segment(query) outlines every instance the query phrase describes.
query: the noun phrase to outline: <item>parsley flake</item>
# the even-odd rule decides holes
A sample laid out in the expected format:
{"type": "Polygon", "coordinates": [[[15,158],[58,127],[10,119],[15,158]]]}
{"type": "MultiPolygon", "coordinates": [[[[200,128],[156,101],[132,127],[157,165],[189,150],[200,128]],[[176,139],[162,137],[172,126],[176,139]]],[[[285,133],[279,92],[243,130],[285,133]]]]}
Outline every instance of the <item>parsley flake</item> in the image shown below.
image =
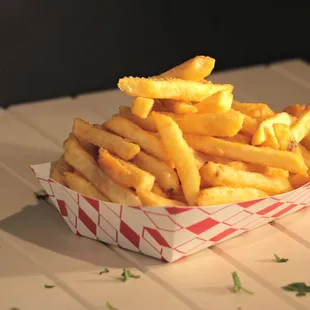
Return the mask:
{"type": "Polygon", "coordinates": [[[283,289],[287,291],[291,291],[296,292],[296,296],[301,297],[299,296],[304,296],[307,294],[305,293],[310,293],[310,286],[307,285],[303,282],[294,282],[282,287],[282,289],[283,289]]]}
{"type": "Polygon", "coordinates": [[[277,263],[284,263],[288,261],[290,259],[286,258],[280,258],[278,255],[274,254],[275,259],[277,263]]]}
{"type": "Polygon", "coordinates": [[[112,304],[107,301],[106,304],[106,308],[112,310],[117,310],[117,308],[115,308],[112,304]]]}
{"type": "Polygon", "coordinates": [[[54,288],[55,285],[51,285],[45,284],[44,287],[48,289],[54,288]]]}
{"type": "Polygon", "coordinates": [[[232,276],[234,284],[233,289],[232,289],[234,293],[240,292],[241,290],[249,294],[253,294],[255,293],[246,289],[242,286],[241,281],[238,275],[237,276],[237,272],[233,271],[235,272],[232,272],[232,276]]]}
{"type": "Polygon", "coordinates": [[[109,269],[105,268],[105,269],[99,272],[99,275],[106,273],[109,273],[109,269]]]}
{"type": "Polygon", "coordinates": [[[136,275],[131,272],[131,271],[127,269],[123,269],[123,273],[121,275],[123,283],[124,282],[128,280],[130,278],[132,278],[137,279],[141,277],[140,275],[136,275]]]}

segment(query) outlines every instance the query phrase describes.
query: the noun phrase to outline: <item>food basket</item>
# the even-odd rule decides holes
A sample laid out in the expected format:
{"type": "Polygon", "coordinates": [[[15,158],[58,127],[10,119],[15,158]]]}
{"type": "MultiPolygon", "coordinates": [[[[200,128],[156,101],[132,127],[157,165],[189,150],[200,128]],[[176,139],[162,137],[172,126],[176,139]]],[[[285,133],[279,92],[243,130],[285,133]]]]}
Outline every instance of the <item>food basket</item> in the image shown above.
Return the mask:
{"type": "Polygon", "coordinates": [[[31,166],[33,172],[68,225],[75,234],[83,236],[137,252],[169,262],[173,262],[183,257],[188,256],[218,243],[236,236],[277,219],[297,211],[308,206],[310,202],[310,183],[292,191],[284,194],[238,203],[234,203],[202,207],[140,207],[123,205],[102,201],[84,196],[56,182],[50,178],[51,163],[45,163],[31,166]]]}

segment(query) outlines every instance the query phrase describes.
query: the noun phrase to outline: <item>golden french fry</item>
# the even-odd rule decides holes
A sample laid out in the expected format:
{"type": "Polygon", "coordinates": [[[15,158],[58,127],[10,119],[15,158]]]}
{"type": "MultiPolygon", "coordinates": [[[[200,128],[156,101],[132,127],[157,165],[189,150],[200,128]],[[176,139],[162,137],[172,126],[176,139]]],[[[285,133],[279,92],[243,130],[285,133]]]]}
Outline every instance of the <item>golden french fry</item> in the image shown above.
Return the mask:
{"type": "Polygon", "coordinates": [[[221,113],[229,111],[232,105],[233,95],[227,90],[222,90],[214,94],[195,104],[195,107],[198,111],[198,113],[221,113]]]}
{"type": "Polygon", "coordinates": [[[107,151],[101,148],[99,151],[98,163],[102,170],[113,180],[117,183],[123,186],[136,189],[141,188],[151,190],[153,186],[155,181],[155,177],[149,173],[134,166],[134,165],[117,158],[112,155],[107,151]]]}
{"type": "Polygon", "coordinates": [[[295,123],[292,124],[291,129],[291,130],[296,142],[298,143],[304,139],[310,131],[310,110],[305,110],[307,111],[302,112],[295,123]]]}
{"type": "Polygon", "coordinates": [[[162,99],[161,101],[164,105],[168,112],[169,111],[178,114],[184,114],[195,113],[198,111],[196,107],[195,106],[188,102],[172,100],[173,99],[162,99]]]}
{"type": "Polygon", "coordinates": [[[73,167],[68,164],[65,160],[63,154],[57,161],[54,165],[54,166],[51,173],[50,178],[59,183],[65,186],[68,186],[67,181],[65,177],[65,173],[67,172],[71,172],[73,171],[73,167]]]}
{"type": "Polygon", "coordinates": [[[241,113],[232,110],[224,113],[210,114],[190,114],[183,116],[178,116],[174,114],[165,114],[172,118],[179,126],[183,133],[196,134],[206,135],[209,136],[227,137],[235,136],[239,131],[242,127],[244,117],[241,113]]]}
{"type": "Polygon", "coordinates": [[[201,152],[198,152],[192,149],[192,151],[194,155],[196,163],[197,168],[199,169],[204,165],[206,161],[209,161],[209,156],[201,152]]]}
{"type": "Polygon", "coordinates": [[[251,136],[244,134],[239,132],[235,135],[231,137],[223,137],[221,138],[227,141],[236,142],[244,144],[250,144],[251,142],[251,136]]]}
{"type": "Polygon", "coordinates": [[[310,177],[309,175],[299,174],[293,174],[289,176],[289,179],[288,179],[291,185],[294,189],[298,188],[310,182],[310,177]]]}
{"type": "Polygon", "coordinates": [[[88,181],[83,177],[74,173],[69,172],[65,172],[65,177],[69,188],[81,194],[89,197],[98,199],[104,201],[110,201],[110,199],[104,195],[99,191],[88,181]]]}
{"type": "Polygon", "coordinates": [[[203,152],[210,155],[227,157],[234,160],[260,164],[264,166],[267,166],[279,168],[295,173],[302,173],[307,170],[304,160],[300,154],[293,153],[286,151],[274,150],[270,148],[257,147],[223,140],[212,137],[185,134],[184,137],[187,142],[194,150],[203,152]]]}
{"type": "Polygon", "coordinates": [[[273,136],[274,132],[270,133],[268,129],[266,129],[266,140],[260,145],[263,147],[268,147],[272,148],[276,150],[279,150],[280,148],[278,141],[275,135],[274,134],[273,136]]]}
{"type": "Polygon", "coordinates": [[[150,132],[157,132],[157,128],[153,119],[151,115],[144,119],[141,118],[133,114],[132,113],[130,108],[125,106],[120,106],[119,109],[119,115],[129,120],[137,125],[143,129],[150,132]]]}
{"type": "Polygon", "coordinates": [[[77,138],[72,135],[64,142],[64,157],[65,161],[69,163],[73,167],[77,170],[90,182],[101,192],[106,196],[113,202],[131,206],[140,206],[141,203],[139,199],[133,192],[126,188],[117,184],[104,173],[99,167],[92,156],[83,149],[80,145],[77,138]]]}
{"type": "Polygon", "coordinates": [[[171,191],[175,192],[180,188],[179,181],[177,174],[174,169],[170,168],[166,163],[156,158],[141,151],[132,161],[135,165],[144,170],[150,173],[155,176],[156,181],[166,192],[171,191]]]}
{"type": "Polygon", "coordinates": [[[165,115],[160,114],[156,112],[152,112],[152,116],[153,116],[158,129],[158,131],[171,159],[175,166],[179,177],[181,181],[183,191],[187,201],[189,205],[195,205],[197,197],[199,192],[200,184],[200,177],[199,172],[194,155],[191,149],[183,138],[181,129],[178,126],[173,120],[173,119],[165,115]]]}
{"type": "Polygon", "coordinates": [[[255,119],[256,119],[260,122],[265,120],[274,116],[274,113],[267,104],[261,103],[242,103],[237,101],[233,101],[232,104],[232,108],[255,119]]]}
{"type": "Polygon", "coordinates": [[[309,150],[310,150],[310,133],[308,133],[301,142],[302,145],[309,150]]]}
{"type": "Polygon", "coordinates": [[[306,149],[306,148],[301,145],[299,145],[299,148],[300,150],[305,163],[308,168],[309,170],[310,168],[310,151],[306,149]]]}
{"type": "Polygon", "coordinates": [[[152,188],[152,192],[156,194],[165,198],[168,198],[167,193],[160,187],[158,183],[155,182],[152,188]]]}
{"type": "Polygon", "coordinates": [[[192,58],[177,66],[161,74],[160,73],[160,77],[172,77],[179,78],[185,80],[199,81],[210,75],[214,67],[215,63],[215,59],[207,56],[197,56],[192,58]]]}
{"type": "Polygon", "coordinates": [[[267,130],[270,135],[275,136],[273,128],[273,124],[278,123],[285,124],[289,126],[292,124],[292,120],[289,114],[283,112],[278,114],[277,114],[270,118],[260,123],[259,127],[255,133],[252,139],[252,144],[255,145],[260,145],[267,140],[267,130]]]}
{"type": "Polygon", "coordinates": [[[78,118],[74,119],[73,132],[78,139],[87,141],[92,144],[102,147],[115,154],[125,160],[129,160],[133,158],[140,150],[139,146],[133,143],[131,143],[116,135],[109,133],[102,129],[99,129],[99,126],[94,126],[78,118]]]}
{"type": "Polygon", "coordinates": [[[242,127],[240,131],[240,132],[248,135],[253,136],[257,130],[259,126],[259,123],[256,119],[249,116],[245,114],[243,114],[244,118],[242,127]]]}
{"type": "Polygon", "coordinates": [[[173,193],[171,194],[170,199],[172,199],[172,200],[181,202],[186,205],[187,203],[186,204],[186,199],[184,195],[183,191],[178,191],[180,192],[173,193]]]}
{"type": "Polygon", "coordinates": [[[145,131],[135,124],[127,119],[119,116],[115,116],[109,120],[104,123],[104,127],[111,131],[112,131],[121,136],[126,138],[135,143],[139,145],[139,146],[150,154],[158,158],[167,162],[168,158],[167,154],[160,140],[154,136],[149,133],[145,131]]]}
{"type": "Polygon", "coordinates": [[[118,86],[120,90],[129,96],[140,97],[163,99],[171,99],[189,101],[200,101],[209,96],[221,90],[225,89],[232,90],[233,86],[229,84],[207,84],[174,78],[147,78],[125,77],[119,80],[118,86]]]}
{"type": "Polygon", "coordinates": [[[295,139],[289,126],[285,124],[275,123],[277,124],[273,124],[273,128],[275,135],[276,138],[278,142],[280,150],[284,150],[294,152],[298,149],[298,144],[295,139]]]}
{"type": "Polygon", "coordinates": [[[260,190],[252,188],[244,188],[222,187],[211,187],[213,188],[208,188],[201,191],[198,198],[198,205],[201,206],[219,205],[222,204],[234,203],[246,201],[253,200],[266,197],[267,194],[260,190]]]}
{"type": "Polygon", "coordinates": [[[184,206],[187,205],[182,202],[169,199],[161,196],[153,192],[143,189],[139,189],[138,191],[137,189],[137,194],[143,205],[144,206],[184,206]]]}
{"type": "Polygon", "coordinates": [[[283,111],[293,116],[294,116],[298,117],[303,111],[304,113],[305,107],[304,105],[297,104],[293,104],[295,105],[291,105],[285,108],[283,111]]]}
{"type": "Polygon", "coordinates": [[[227,165],[219,164],[213,162],[209,162],[200,169],[201,178],[202,177],[213,186],[243,187],[244,188],[255,188],[263,191],[271,195],[275,195],[287,192],[293,189],[292,188],[287,178],[273,178],[265,176],[259,173],[240,170],[236,170],[231,167],[227,165]]]}
{"type": "Polygon", "coordinates": [[[154,103],[154,99],[148,98],[138,97],[132,100],[131,108],[132,114],[144,119],[149,115],[152,110],[154,103]]]}
{"type": "Polygon", "coordinates": [[[95,157],[98,151],[98,147],[95,145],[85,140],[81,140],[79,141],[81,146],[84,150],[85,150],[91,155],[94,157],[95,157]]]}

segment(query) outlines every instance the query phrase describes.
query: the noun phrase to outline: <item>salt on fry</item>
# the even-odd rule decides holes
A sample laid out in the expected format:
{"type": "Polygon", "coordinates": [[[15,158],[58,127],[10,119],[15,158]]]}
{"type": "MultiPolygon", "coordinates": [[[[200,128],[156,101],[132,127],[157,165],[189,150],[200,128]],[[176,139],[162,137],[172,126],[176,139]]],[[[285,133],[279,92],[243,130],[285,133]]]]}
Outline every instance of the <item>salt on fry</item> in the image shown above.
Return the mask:
{"type": "Polygon", "coordinates": [[[115,154],[125,160],[130,160],[140,151],[140,147],[136,144],[129,142],[118,136],[110,133],[104,130],[98,126],[94,126],[78,118],[74,119],[73,133],[78,139],[87,141],[92,144],[102,147],[115,154]]]}
{"type": "Polygon", "coordinates": [[[100,200],[109,202],[110,200],[109,198],[104,195],[93,186],[92,183],[87,180],[83,177],[75,173],[69,172],[65,172],[65,177],[69,188],[83,195],[100,200]]]}
{"type": "Polygon", "coordinates": [[[106,196],[112,201],[116,203],[120,203],[125,205],[140,206],[141,203],[139,199],[133,192],[126,188],[117,184],[104,173],[99,167],[93,157],[82,148],[79,143],[77,138],[72,135],[64,142],[64,157],[65,161],[69,163],[73,167],[77,170],[90,182],[101,192],[106,196]]]}
{"type": "Polygon", "coordinates": [[[208,84],[186,80],[183,80],[175,78],[147,78],[125,77],[120,79],[118,85],[119,89],[129,96],[140,97],[163,99],[171,99],[189,101],[200,101],[209,96],[221,90],[225,89],[232,90],[233,86],[229,84],[208,84]]]}
{"type": "Polygon", "coordinates": [[[236,203],[240,202],[253,200],[266,197],[268,196],[266,193],[260,190],[252,188],[245,188],[223,187],[211,187],[201,191],[198,198],[198,206],[212,206],[231,203],[236,203]]]}
{"type": "Polygon", "coordinates": [[[231,167],[227,165],[220,164],[209,162],[200,169],[201,176],[208,182],[213,186],[243,187],[244,188],[255,188],[263,191],[268,194],[273,195],[284,193],[288,191],[293,190],[289,182],[286,178],[275,178],[269,177],[259,173],[239,170],[236,170],[231,167]]]}
{"type": "Polygon", "coordinates": [[[153,116],[158,129],[158,131],[172,161],[175,166],[182,185],[183,192],[189,205],[195,205],[199,191],[200,185],[200,177],[198,167],[197,167],[194,155],[191,149],[186,142],[183,137],[181,129],[178,126],[173,119],[165,115],[160,114],[156,112],[152,112],[152,116],[153,116]]]}
{"type": "Polygon", "coordinates": [[[199,81],[210,75],[214,67],[215,63],[215,59],[207,56],[197,56],[192,58],[177,66],[159,75],[159,76],[164,78],[167,77],[173,77],[185,80],[199,81]]]}
{"type": "Polygon", "coordinates": [[[193,135],[189,135],[185,134],[184,137],[187,142],[194,150],[203,152],[210,155],[219,156],[223,156],[234,160],[238,160],[253,163],[279,168],[295,173],[302,173],[308,170],[301,155],[285,151],[274,150],[270,148],[257,147],[223,140],[212,137],[193,135]]]}

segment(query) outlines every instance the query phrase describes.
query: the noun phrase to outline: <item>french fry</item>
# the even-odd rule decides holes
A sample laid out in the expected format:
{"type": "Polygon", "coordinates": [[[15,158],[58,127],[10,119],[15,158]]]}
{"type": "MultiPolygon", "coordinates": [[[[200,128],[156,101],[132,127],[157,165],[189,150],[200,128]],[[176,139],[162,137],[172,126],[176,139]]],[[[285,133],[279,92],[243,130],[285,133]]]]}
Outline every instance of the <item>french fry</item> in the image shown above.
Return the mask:
{"type": "Polygon", "coordinates": [[[302,145],[309,150],[310,150],[310,133],[308,133],[301,142],[302,145]]]}
{"type": "Polygon", "coordinates": [[[310,110],[305,110],[307,111],[302,112],[295,123],[293,123],[291,127],[292,133],[294,137],[296,142],[298,143],[304,139],[310,131],[310,110]]]}
{"type": "Polygon", "coordinates": [[[172,192],[178,191],[180,186],[178,177],[174,169],[170,168],[166,163],[156,158],[141,151],[132,161],[135,165],[144,170],[150,173],[155,176],[156,182],[166,191],[174,191],[172,192]]]}
{"type": "Polygon", "coordinates": [[[235,135],[231,137],[223,137],[221,138],[227,141],[236,142],[244,144],[250,144],[251,142],[251,138],[250,136],[239,132],[235,135]]]}
{"type": "Polygon", "coordinates": [[[232,105],[233,96],[230,91],[226,90],[222,90],[214,94],[195,104],[195,107],[198,111],[198,113],[221,113],[229,111],[232,105]]]}
{"type": "Polygon", "coordinates": [[[215,63],[215,59],[210,57],[202,56],[197,56],[192,58],[177,66],[161,74],[160,73],[160,77],[166,78],[168,77],[172,77],[181,79],[186,80],[199,81],[210,75],[214,67],[215,63]]]}
{"type": "Polygon", "coordinates": [[[242,127],[240,131],[240,132],[248,135],[253,136],[257,130],[259,126],[259,123],[256,119],[249,116],[245,114],[243,114],[244,118],[242,127]]]}
{"type": "Polygon", "coordinates": [[[213,188],[208,188],[201,191],[198,198],[198,205],[201,206],[219,205],[221,204],[234,203],[257,199],[266,197],[268,195],[261,190],[250,188],[244,188],[222,187],[211,187],[213,188]]]}
{"type": "Polygon", "coordinates": [[[243,187],[244,188],[255,188],[263,191],[271,195],[275,195],[283,193],[292,190],[292,188],[287,178],[283,178],[279,179],[265,176],[259,173],[239,170],[236,170],[231,167],[227,165],[219,164],[211,162],[207,162],[200,170],[201,177],[203,178],[213,186],[243,187]]]}
{"type": "Polygon", "coordinates": [[[99,191],[88,181],[83,177],[74,173],[69,172],[65,172],[65,177],[69,188],[79,193],[89,197],[98,199],[100,200],[109,202],[110,200],[109,198],[104,195],[99,191]]]}
{"type": "Polygon", "coordinates": [[[140,97],[163,99],[171,99],[189,101],[200,101],[209,96],[221,90],[226,89],[232,92],[233,86],[229,84],[208,84],[174,78],[147,78],[125,77],[119,80],[118,86],[120,90],[129,96],[140,97]]]}
{"type": "Polygon", "coordinates": [[[274,116],[274,113],[267,104],[261,103],[242,103],[237,101],[233,101],[232,104],[232,108],[255,119],[256,119],[260,122],[265,120],[274,116]]]}
{"type": "Polygon", "coordinates": [[[287,107],[282,111],[285,112],[293,116],[294,116],[298,117],[303,111],[304,113],[305,107],[304,105],[297,104],[293,104],[295,105],[291,105],[287,107]]]}
{"type": "Polygon", "coordinates": [[[101,192],[106,196],[113,202],[131,206],[140,206],[141,204],[140,200],[133,192],[126,188],[117,184],[104,173],[99,167],[95,161],[93,157],[82,148],[79,143],[77,138],[72,135],[64,142],[64,157],[65,161],[69,163],[73,167],[77,170],[90,182],[101,192]]]}
{"type": "Polygon", "coordinates": [[[279,149],[294,152],[296,152],[298,148],[298,144],[295,139],[289,126],[284,124],[276,123],[277,124],[273,124],[273,129],[277,140],[279,145],[279,149]]]}
{"type": "Polygon", "coordinates": [[[181,191],[174,193],[171,194],[170,199],[172,199],[172,200],[181,202],[185,205],[187,204],[186,201],[186,199],[182,190],[181,191]]]}
{"type": "Polygon", "coordinates": [[[98,163],[101,169],[113,180],[117,183],[125,187],[137,189],[141,188],[151,190],[153,186],[155,181],[155,177],[149,173],[134,166],[134,165],[117,158],[112,155],[107,151],[101,148],[99,151],[98,163]]]}
{"type": "Polygon", "coordinates": [[[115,116],[109,120],[104,123],[104,127],[111,131],[112,131],[121,136],[126,138],[135,143],[139,145],[139,146],[150,154],[158,158],[167,162],[168,158],[167,154],[164,148],[159,139],[149,133],[145,131],[135,124],[127,119],[119,116],[115,116]]]}
{"type": "Polygon", "coordinates": [[[67,183],[67,181],[65,175],[66,172],[71,172],[73,171],[73,167],[68,164],[64,159],[64,158],[63,154],[57,161],[52,169],[52,171],[50,177],[55,181],[65,186],[69,185],[67,183]]]}
{"type": "Polygon", "coordinates": [[[166,192],[160,187],[158,183],[155,182],[152,188],[152,192],[156,194],[165,198],[168,198],[168,196],[166,192]]]}
{"type": "Polygon", "coordinates": [[[305,163],[308,168],[309,170],[310,168],[310,151],[306,149],[306,148],[301,145],[299,145],[299,148],[300,150],[305,163]]]}
{"type": "Polygon", "coordinates": [[[98,149],[99,148],[95,145],[85,140],[81,140],[79,141],[81,146],[84,150],[85,150],[91,155],[94,157],[96,156],[98,149]]]}
{"type": "Polygon", "coordinates": [[[92,144],[99,146],[97,147],[102,147],[115,154],[125,160],[129,160],[133,158],[140,150],[139,146],[133,143],[131,143],[116,135],[109,133],[102,129],[99,129],[99,126],[93,126],[82,120],[78,118],[74,119],[73,132],[76,137],[81,140],[85,140],[92,144]]]}
{"type": "Polygon", "coordinates": [[[143,205],[144,206],[155,206],[153,207],[160,206],[183,206],[187,205],[181,202],[169,199],[161,196],[155,193],[144,189],[139,189],[141,190],[137,190],[137,194],[139,198],[143,205]]]}
{"type": "Polygon", "coordinates": [[[164,105],[168,112],[169,111],[178,114],[184,114],[195,113],[198,111],[196,107],[190,103],[182,101],[178,101],[170,99],[162,99],[161,101],[164,105]]]}
{"type": "Polygon", "coordinates": [[[154,99],[148,98],[138,97],[132,100],[131,108],[132,114],[144,119],[149,115],[152,110],[154,103],[154,99]]]}
{"type": "Polygon", "coordinates": [[[310,177],[309,175],[299,174],[291,174],[288,179],[291,185],[294,189],[298,188],[310,182],[310,177]]]}
{"type": "Polygon", "coordinates": [[[295,173],[304,173],[307,169],[304,160],[300,154],[293,153],[286,151],[274,150],[270,148],[257,147],[223,140],[212,137],[185,134],[184,137],[187,142],[194,150],[203,152],[210,155],[227,157],[234,160],[260,164],[264,166],[267,166],[279,168],[295,173]]]}
{"type": "Polygon", "coordinates": [[[153,119],[151,115],[144,119],[141,118],[133,114],[132,113],[130,108],[125,106],[120,106],[119,109],[119,115],[129,120],[134,123],[138,126],[147,131],[152,132],[157,132],[157,128],[153,119]]]}
{"type": "Polygon", "coordinates": [[[210,114],[189,114],[185,116],[178,116],[170,114],[165,114],[170,116],[179,126],[183,133],[196,134],[211,136],[225,137],[228,136],[228,137],[235,136],[239,131],[242,128],[244,117],[241,113],[232,110],[224,113],[210,114]]]}
{"type": "Polygon", "coordinates": [[[225,161],[213,161],[213,162],[227,165],[236,170],[240,170],[250,172],[254,172],[266,175],[267,176],[275,178],[288,178],[289,174],[290,173],[286,170],[278,168],[270,167],[252,163],[248,163],[240,161],[228,161],[228,163],[226,159],[226,163],[225,161]]]}
{"type": "Polygon", "coordinates": [[[270,118],[260,123],[259,127],[255,133],[252,139],[252,144],[255,145],[260,145],[267,140],[267,132],[266,134],[267,130],[269,134],[275,137],[274,131],[273,128],[273,124],[278,123],[285,124],[289,126],[292,124],[292,120],[289,114],[283,112],[278,114],[277,114],[270,118]]]}
{"type": "Polygon", "coordinates": [[[158,131],[171,159],[175,166],[179,177],[181,181],[183,191],[187,201],[189,205],[195,205],[199,191],[200,185],[200,177],[198,167],[197,168],[194,155],[191,149],[183,138],[181,130],[171,117],[154,112],[152,112],[158,131]]]}
{"type": "Polygon", "coordinates": [[[280,148],[278,141],[275,135],[272,135],[275,133],[270,133],[268,129],[266,131],[266,140],[259,146],[265,147],[269,147],[275,149],[275,150],[279,150],[280,148]]]}
{"type": "Polygon", "coordinates": [[[201,152],[198,152],[192,149],[192,151],[194,155],[196,163],[197,168],[200,169],[205,163],[205,162],[209,160],[209,159],[208,155],[205,154],[201,152]]]}

